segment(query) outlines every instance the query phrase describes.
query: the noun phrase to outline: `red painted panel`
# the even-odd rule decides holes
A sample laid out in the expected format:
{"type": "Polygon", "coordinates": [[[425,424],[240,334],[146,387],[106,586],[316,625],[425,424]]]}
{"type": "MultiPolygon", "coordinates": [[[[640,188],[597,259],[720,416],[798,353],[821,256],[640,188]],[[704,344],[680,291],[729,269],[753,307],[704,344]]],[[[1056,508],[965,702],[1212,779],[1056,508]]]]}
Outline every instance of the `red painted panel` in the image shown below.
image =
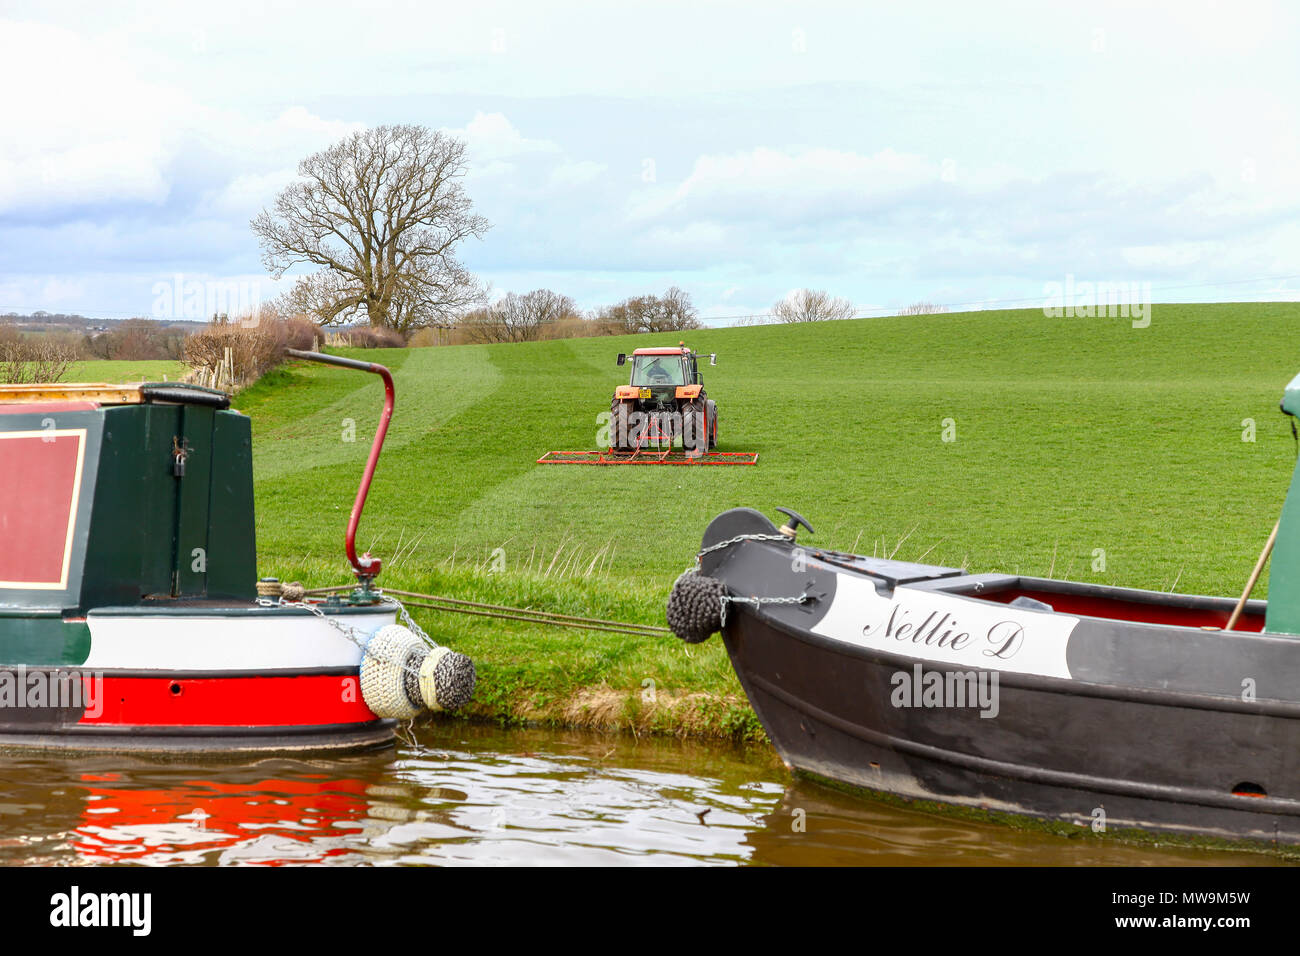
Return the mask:
{"type": "Polygon", "coordinates": [[[10,586],[26,584],[58,584],[63,577],[69,527],[79,479],[77,464],[84,433],[22,433],[11,438],[0,432],[0,582],[11,582],[10,586]]]}
{"type": "MultiPolygon", "coordinates": [[[[1231,612],[1152,604],[1136,601],[1125,601],[1112,598],[1013,588],[985,596],[986,600],[1007,603],[1022,595],[1049,604],[1058,613],[1140,623],[1164,624],[1192,628],[1224,628],[1231,612]]],[[[1264,619],[1262,615],[1243,613],[1234,630],[1259,632],[1263,630],[1264,619]]]]}
{"type": "Polygon", "coordinates": [[[205,726],[254,727],[320,725],[369,722],[377,718],[362,701],[358,676],[324,675],[225,678],[103,677],[99,697],[103,705],[88,709],[80,724],[151,726],[205,726]],[[90,709],[102,711],[92,717],[90,709]]]}

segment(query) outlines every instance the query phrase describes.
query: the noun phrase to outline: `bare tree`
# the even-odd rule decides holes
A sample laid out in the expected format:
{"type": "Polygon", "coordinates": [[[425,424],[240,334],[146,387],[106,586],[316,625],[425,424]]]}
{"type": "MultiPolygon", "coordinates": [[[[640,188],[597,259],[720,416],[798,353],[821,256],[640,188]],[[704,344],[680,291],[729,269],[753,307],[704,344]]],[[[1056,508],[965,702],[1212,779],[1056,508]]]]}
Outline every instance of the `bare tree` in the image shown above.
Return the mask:
{"type": "Polygon", "coordinates": [[[0,327],[0,384],[28,384],[51,383],[60,381],[79,356],[79,344],[71,337],[46,332],[25,336],[9,326],[0,327]]]}
{"type": "Polygon", "coordinates": [[[455,246],[470,236],[481,238],[490,224],[475,213],[459,182],[465,173],[464,143],[441,132],[412,124],[367,129],[301,161],[298,168],[300,179],[278,194],[273,211],[265,210],[250,223],[262,246],[264,265],[277,280],[295,265],[320,266],[320,271],[300,279],[288,296],[295,310],[309,312],[323,324],[341,324],[364,315],[371,325],[407,331],[451,317],[482,294],[474,278],[455,257],[455,246]]]}
{"type": "Polygon", "coordinates": [[[897,315],[902,315],[939,314],[947,311],[946,306],[925,302],[918,302],[901,309],[897,315]]]}
{"type": "Polygon", "coordinates": [[[692,330],[702,327],[688,293],[674,286],[662,296],[648,295],[629,298],[612,306],[607,306],[597,312],[595,318],[608,334],[658,333],[692,330]]]}
{"type": "Polygon", "coordinates": [[[455,330],[462,341],[474,344],[492,343],[510,341],[500,311],[490,306],[484,306],[465,312],[455,320],[455,330]]]}
{"type": "Polygon", "coordinates": [[[777,321],[789,323],[823,321],[845,319],[853,317],[853,306],[848,300],[831,296],[826,290],[799,289],[791,293],[785,298],[774,304],[772,311],[777,321]]]}
{"type": "Polygon", "coordinates": [[[548,328],[578,316],[578,310],[572,298],[547,289],[538,289],[522,295],[511,292],[491,305],[465,313],[456,325],[470,342],[511,342],[534,341],[544,336],[548,328]]]}

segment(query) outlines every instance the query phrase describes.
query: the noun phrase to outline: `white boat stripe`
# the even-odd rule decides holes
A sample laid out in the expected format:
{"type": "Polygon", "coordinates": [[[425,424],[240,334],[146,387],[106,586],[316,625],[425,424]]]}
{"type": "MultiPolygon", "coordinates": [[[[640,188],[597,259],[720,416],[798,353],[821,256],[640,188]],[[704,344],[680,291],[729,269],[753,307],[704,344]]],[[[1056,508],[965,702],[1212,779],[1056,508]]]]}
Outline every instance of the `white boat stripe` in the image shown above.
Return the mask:
{"type": "MultiPolygon", "coordinates": [[[[86,617],[91,636],[91,649],[83,667],[104,669],[232,671],[271,670],[359,666],[363,649],[318,617],[303,615],[237,617],[96,615],[93,611],[86,617]]],[[[339,619],[364,635],[395,621],[396,611],[390,610],[373,614],[355,614],[339,619]]]]}
{"type": "Polygon", "coordinates": [[[1069,637],[1080,619],[1064,614],[1013,607],[930,590],[899,586],[890,597],[881,596],[868,578],[842,573],[837,578],[835,595],[825,616],[811,630],[823,637],[927,661],[1011,672],[1071,679],[1066,656],[1069,637]]]}

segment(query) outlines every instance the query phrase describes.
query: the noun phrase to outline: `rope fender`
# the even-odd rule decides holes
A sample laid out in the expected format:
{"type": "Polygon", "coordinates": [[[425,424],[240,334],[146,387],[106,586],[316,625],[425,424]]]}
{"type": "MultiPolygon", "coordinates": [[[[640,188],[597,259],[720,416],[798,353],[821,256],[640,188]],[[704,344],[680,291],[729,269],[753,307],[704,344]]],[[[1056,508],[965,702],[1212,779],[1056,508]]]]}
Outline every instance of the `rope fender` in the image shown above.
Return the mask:
{"type": "Polygon", "coordinates": [[[433,711],[454,711],[471,702],[476,682],[476,670],[470,657],[441,646],[430,647],[408,628],[397,623],[380,628],[366,643],[360,671],[360,686],[365,704],[377,717],[404,720],[413,718],[426,709],[433,711]]]}
{"type": "Polygon", "coordinates": [[[685,572],[678,577],[674,584],[667,603],[666,617],[668,626],[677,637],[689,644],[701,643],[723,627],[722,612],[726,596],[726,586],[719,580],[692,569],[685,572]]]}

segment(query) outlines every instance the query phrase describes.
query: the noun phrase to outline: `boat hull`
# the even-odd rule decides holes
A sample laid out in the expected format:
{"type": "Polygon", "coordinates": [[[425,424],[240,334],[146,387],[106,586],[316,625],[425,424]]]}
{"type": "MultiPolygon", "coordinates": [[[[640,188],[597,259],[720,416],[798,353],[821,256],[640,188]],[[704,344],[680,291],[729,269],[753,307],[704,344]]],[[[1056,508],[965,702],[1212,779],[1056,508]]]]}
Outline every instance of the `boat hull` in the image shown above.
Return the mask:
{"type": "Polygon", "coordinates": [[[731,599],[721,632],[734,669],[767,733],[787,765],[801,773],[903,798],[1067,822],[1096,831],[1139,829],[1272,844],[1300,844],[1300,638],[1264,631],[1265,602],[1250,601],[1236,631],[1224,632],[1232,599],[1186,596],[1000,574],[986,574],[807,549],[785,540],[759,512],[736,508],[716,518],[703,538],[701,572],[720,581],[731,599]]]}
{"type": "MultiPolygon", "coordinates": [[[[1295,778],[1294,754],[1300,751],[1300,707],[1265,717],[1249,711],[1195,706],[1181,695],[1098,687],[1090,694],[1069,682],[1026,676],[999,675],[998,714],[986,719],[977,707],[894,707],[900,673],[913,681],[918,662],[904,657],[851,652],[741,611],[728,625],[724,641],[741,684],[782,759],[795,771],[905,798],[1069,822],[1096,830],[1156,830],[1269,843],[1300,844],[1300,801],[1291,796],[1249,796],[1232,792],[1242,784],[1295,778]]],[[[922,676],[935,668],[921,664],[922,676]]]]}
{"type": "Polygon", "coordinates": [[[396,620],[393,608],[333,606],[318,615],[291,606],[235,605],[221,607],[209,604],[147,608],[100,608],[79,619],[4,617],[0,627],[0,677],[0,749],[227,755],[359,751],[393,743],[396,721],[377,718],[365,702],[359,680],[365,636],[396,620]],[[25,638],[40,624],[40,645],[25,638]]]}

